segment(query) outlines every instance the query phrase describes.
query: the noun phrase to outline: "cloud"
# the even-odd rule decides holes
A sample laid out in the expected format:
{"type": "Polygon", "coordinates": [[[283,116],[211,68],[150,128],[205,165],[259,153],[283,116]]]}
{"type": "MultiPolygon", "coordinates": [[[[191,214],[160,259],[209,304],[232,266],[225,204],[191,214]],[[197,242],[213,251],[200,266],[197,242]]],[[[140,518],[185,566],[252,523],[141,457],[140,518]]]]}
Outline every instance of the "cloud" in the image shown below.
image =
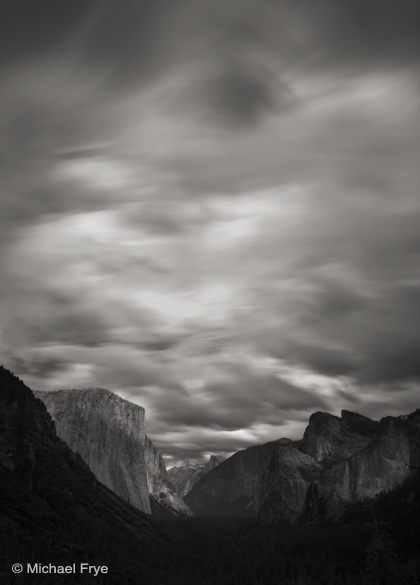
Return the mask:
{"type": "Polygon", "coordinates": [[[23,377],[32,376],[38,378],[47,379],[51,376],[58,374],[56,373],[63,374],[68,368],[68,362],[64,359],[49,357],[41,357],[38,359],[31,359],[25,360],[18,356],[14,356],[10,359],[10,363],[9,365],[12,371],[18,371],[23,377]]]}
{"type": "Polygon", "coordinates": [[[355,2],[350,5],[344,1],[338,3],[331,0],[324,0],[317,8],[313,7],[305,13],[304,19],[307,25],[312,24],[314,39],[318,41],[323,58],[336,64],[348,63],[352,67],[357,66],[362,68],[375,66],[379,63],[390,64],[396,66],[401,63],[416,63],[419,54],[420,46],[415,30],[420,18],[419,5],[411,0],[405,0],[399,4],[398,10],[395,10],[395,5],[390,1],[381,2],[377,0],[369,0],[365,2],[355,2]]]}
{"type": "Polygon", "coordinates": [[[218,428],[232,431],[246,428],[256,423],[268,423],[280,425],[285,417],[290,416],[290,412],[295,411],[326,407],[326,403],[318,396],[296,387],[282,379],[271,375],[256,375],[251,371],[235,377],[234,381],[215,382],[208,384],[192,393],[180,388],[173,388],[153,403],[159,414],[159,420],[169,424],[190,427],[218,428]]]}
{"type": "Polygon", "coordinates": [[[71,3],[60,6],[52,0],[43,0],[37,7],[31,1],[24,1],[17,3],[8,3],[3,12],[1,28],[1,33],[5,48],[2,58],[3,63],[7,65],[10,60],[21,59],[33,59],[35,53],[36,58],[56,44],[60,45],[72,32],[80,26],[96,2],[96,0],[76,0],[71,3]]]}
{"type": "Polygon", "coordinates": [[[287,87],[283,87],[279,101],[270,82],[267,78],[267,71],[259,74],[252,70],[249,65],[241,67],[235,66],[227,67],[221,72],[207,79],[200,89],[200,101],[208,105],[210,116],[221,124],[226,124],[238,129],[251,127],[257,124],[267,115],[277,111],[280,107],[285,108],[290,107],[293,102],[291,92],[287,87]]]}
{"type": "Polygon", "coordinates": [[[281,425],[272,426],[263,424],[254,426],[250,429],[231,431],[225,431],[218,429],[193,429],[177,433],[172,431],[160,433],[157,439],[156,444],[160,450],[172,458],[197,458],[197,454],[219,454],[223,456],[230,456],[232,452],[268,442],[274,438],[285,436],[297,439],[303,434],[304,424],[294,422],[291,424],[287,422],[281,425]]]}
{"type": "Polygon", "coordinates": [[[418,269],[420,204],[418,200],[420,135],[418,2],[342,2],[323,0],[315,6],[283,0],[197,1],[76,1],[63,7],[47,0],[40,3],[24,2],[5,8],[1,24],[5,49],[0,57],[1,98],[0,301],[2,357],[34,387],[106,386],[146,407],[149,432],[166,454],[194,456],[211,451],[226,452],[289,434],[298,437],[311,410],[325,409],[335,412],[350,404],[374,416],[414,408],[420,375],[417,363],[419,303],[418,269]]]}

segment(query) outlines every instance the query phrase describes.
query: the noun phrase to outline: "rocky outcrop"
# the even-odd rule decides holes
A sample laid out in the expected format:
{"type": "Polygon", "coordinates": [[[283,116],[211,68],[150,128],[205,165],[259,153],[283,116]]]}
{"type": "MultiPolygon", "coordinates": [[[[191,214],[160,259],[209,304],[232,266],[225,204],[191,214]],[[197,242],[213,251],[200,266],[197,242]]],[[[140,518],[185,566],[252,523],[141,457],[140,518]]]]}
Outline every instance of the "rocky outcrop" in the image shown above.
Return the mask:
{"type": "Polygon", "coordinates": [[[334,416],[330,414],[321,412],[314,413],[309,420],[309,424],[305,431],[301,447],[301,451],[311,456],[317,461],[329,462],[339,461],[349,457],[366,446],[375,434],[378,423],[363,416],[358,414],[343,410],[340,417],[334,416]]]}
{"type": "Polygon", "coordinates": [[[144,452],[147,469],[147,482],[149,494],[155,494],[162,490],[168,483],[168,476],[164,460],[160,453],[148,436],[145,435],[144,452]]]}
{"type": "Polygon", "coordinates": [[[203,464],[187,461],[179,461],[176,465],[168,469],[168,475],[172,484],[180,495],[184,497],[190,492],[194,484],[199,480],[203,466],[203,464]]]}
{"type": "Polygon", "coordinates": [[[299,518],[307,505],[313,507],[313,486],[323,467],[312,457],[304,453],[294,446],[281,446],[274,449],[269,467],[262,479],[260,492],[258,496],[258,506],[260,517],[264,523],[272,523],[282,519],[293,522],[299,518]]]}
{"type": "Polygon", "coordinates": [[[199,480],[203,476],[223,462],[225,459],[219,456],[211,455],[206,463],[198,463],[191,461],[183,461],[179,462],[168,470],[168,476],[171,482],[181,496],[185,496],[190,492],[192,488],[199,480]]]}
{"type": "Polygon", "coordinates": [[[187,495],[185,500],[194,513],[198,515],[228,515],[243,516],[256,515],[262,477],[268,466],[276,446],[291,443],[288,439],[279,439],[281,440],[257,446],[236,453],[200,478],[187,495]]]}
{"type": "Polygon", "coordinates": [[[270,466],[263,479],[259,499],[259,515],[263,522],[270,523],[282,520],[295,521],[299,518],[311,519],[323,515],[337,516],[342,512],[345,504],[375,497],[378,493],[391,490],[406,479],[411,469],[418,466],[420,455],[420,410],[407,416],[383,418],[379,423],[352,413],[343,412],[341,418],[321,413],[312,416],[302,442],[297,448],[275,448],[270,466]]]}
{"type": "Polygon", "coordinates": [[[220,456],[212,455],[211,455],[208,460],[204,465],[202,469],[202,475],[206,474],[216,467],[225,460],[225,458],[220,456]]]}
{"type": "Polygon", "coordinates": [[[148,473],[148,487],[151,500],[151,504],[152,512],[156,515],[164,518],[176,516],[185,516],[191,515],[191,511],[184,501],[174,485],[170,481],[163,458],[150,439],[146,435],[145,442],[145,456],[148,473]]]}
{"type": "Polygon", "coordinates": [[[38,559],[40,550],[49,561],[72,562],[77,558],[96,559],[107,559],[112,567],[118,564],[121,570],[128,566],[134,567],[141,552],[143,543],[148,540],[161,539],[161,534],[149,517],[124,502],[99,482],[79,455],[75,454],[56,434],[53,422],[42,401],[36,398],[28,387],[4,368],[0,368],[0,510],[3,546],[0,555],[12,552],[22,559],[38,559]]]}
{"type": "Polygon", "coordinates": [[[389,491],[401,483],[409,475],[411,467],[419,453],[413,439],[416,434],[412,432],[416,424],[420,423],[420,411],[407,417],[387,417],[381,420],[373,440],[363,449],[357,452],[352,456],[324,472],[322,479],[322,489],[328,501],[334,500],[352,502],[367,498],[372,498],[382,491],[389,491]]]}
{"type": "Polygon", "coordinates": [[[79,454],[93,472],[98,480],[127,502],[150,515],[152,509],[149,497],[156,499],[164,506],[171,509],[177,514],[184,514],[190,511],[168,480],[165,464],[163,458],[145,433],[144,408],[125,400],[105,389],[65,390],[36,392],[37,396],[44,402],[56,426],[57,433],[73,451],[79,454]]]}

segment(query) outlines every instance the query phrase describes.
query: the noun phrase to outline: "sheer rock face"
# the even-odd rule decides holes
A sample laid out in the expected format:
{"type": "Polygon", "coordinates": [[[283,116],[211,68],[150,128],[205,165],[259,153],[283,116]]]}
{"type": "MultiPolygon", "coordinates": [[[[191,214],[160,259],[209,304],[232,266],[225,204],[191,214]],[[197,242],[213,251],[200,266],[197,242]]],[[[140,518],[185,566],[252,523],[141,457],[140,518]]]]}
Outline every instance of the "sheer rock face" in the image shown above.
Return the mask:
{"type": "Polygon", "coordinates": [[[345,503],[375,497],[379,492],[393,489],[407,477],[411,468],[417,466],[420,456],[420,410],[406,417],[387,417],[377,423],[345,411],[341,419],[320,413],[313,415],[301,445],[296,449],[275,449],[270,467],[263,480],[259,497],[260,519],[266,523],[282,520],[294,521],[301,517],[309,519],[322,515],[338,516],[342,511],[345,503]]]}
{"type": "Polygon", "coordinates": [[[334,461],[338,461],[349,457],[354,453],[365,447],[372,438],[376,430],[377,422],[371,420],[359,414],[346,411],[342,411],[341,418],[327,413],[319,412],[315,413],[310,417],[308,426],[304,434],[302,447],[302,451],[311,456],[318,462],[329,460],[334,461]]]}
{"type": "Polygon", "coordinates": [[[147,435],[145,437],[144,452],[147,469],[147,477],[148,491],[151,495],[157,493],[163,489],[168,483],[168,476],[164,460],[157,448],[154,445],[147,435]]]}
{"type": "MultiPolygon", "coordinates": [[[[98,481],[88,467],[56,434],[54,424],[43,402],[37,399],[29,388],[20,380],[4,368],[0,368],[0,500],[2,504],[2,535],[13,537],[19,536],[23,548],[32,541],[34,534],[40,543],[44,543],[62,559],[67,550],[77,550],[81,535],[100,534],[102,541],[111,545],[117,539],[134,543],[143,539],[161,539],[159,532],[148,517],[125,503],[98,481]]],[[[88,540],[90,546],[95,549],[95,542],[88,540]]]]}
{"type": "Polygon", "coordinates": [[[411,439],[411,428],[416,419],[420,420],[420,416],[413,413],[408,419],[388,417],[380,421],[378,431],[374,438],[366,447],[324,473],[323,486],[325,497],[352,502],[362,499],[373,497],[382,491],[389,491],[402,482],[409,475],[412,459],[416,457],[417,449],[411,439]]]}
{"type": "Polygon", "coordinates": [[[62,390],[51,392],[37,392],[36,395],[44,401],[48,411],[55,422],[57,433],[73,451],[79,454],[95,475],[97,479],[130,504],[147,513],[151,513],[147,479],[147,471],[144,446],[145,438],[144,409],[120,398],[107,390],[99,389],[87,390],[62,390]]]}
{"type": "Polygon", "coordinates": [[[171,482],[175,487],[178,493],[182,496],[186,496],[191,490],[194,485],[198,482],[201,477],[219,465],[225,459],[219,456],[212,455],[207,462],[202,464],[189,461],[180,462],[175,466],[168,470],[168,476],[171,482]]]}
{"type": "Polygon", "coordinates": [[[270,462],[274,448],[278,445],[291,442],[287,439],[281,439],[277,441],[239,451],[200,478],[185,498],[188,505],[196,515],[256,515],[262,477],[270,462]]]}
{"type": "Polygon", "coordinates": [[[163,517],[191,515],[191,512],[181,496],[177,491],[176,487],[171,483],[163,458],[146,434],[145,443],[145,456],[148,473],[147,479],[149,492],[151,499],[152,512],[157,515],[163,517]]]}
{"type": "Polygon", "coordinates": [[[73,451],[79,454],[93,472],[99,481],[105,485],[123,499],[146,513],[151,513],[150,496],[161,500],[166,507],[174,509],[176,513],[188,513],[186,505],[176,494],[168,479],[165,464],[160,454],[146,434],[143,408],[119,397],[110,391],[102,389],[85,389],[81,390],[63,390],[48,392],[36,392],[37,397],[43,400],[56,426],[57,433],[73,451]]]}
{"type": "Polygon", "coordinates": [[[310,487],[320,474],[322,467],[315,459],[292,446],[275,447],[270,465],[262,480],[258,503],[260,517],[263,522],[269,524],[275,522],[279,519],[283,519],[293,522],[299,518],[304,510],[310,487]]]}

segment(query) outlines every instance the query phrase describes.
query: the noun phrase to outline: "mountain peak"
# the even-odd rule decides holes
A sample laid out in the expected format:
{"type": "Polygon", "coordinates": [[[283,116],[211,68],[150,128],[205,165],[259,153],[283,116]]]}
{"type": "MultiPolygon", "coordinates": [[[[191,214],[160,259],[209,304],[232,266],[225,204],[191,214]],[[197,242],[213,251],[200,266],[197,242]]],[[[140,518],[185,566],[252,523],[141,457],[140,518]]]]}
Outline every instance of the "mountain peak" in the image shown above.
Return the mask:
{"type": "Polygon", "coordinates": [[[211,455],[208,459],[207,464],[217,464],[224,460],[224,458],[220,456],[215,455],[211,455]]]}
{"type": "Polygon", "coordinates": [[[339,424],[341,419],[337,416],[331,414],[327,412],[317,411],[310,416],[309,421],[309,425],[318,426],[326,426],[339,424]]]}
{"type": "Polygon", "coordinates": [[[371,435],[377,429],[378,422],[356,412],[345,410],[341,410],[341,418],[348,428],[358,433],[363,434],[371,435]]]}
{"type": "Polygon", "coordinates": [[[317,412],[312,415],[309,420],[309,424],[304,433],[302,448],[304,452],[314,457],[317,462],[338,459],[349,456],[366,445],[369,440],[374,436],[378,423],[368,418],[353,412],[343,410],[340,417],[324,412],[317,412]]]}
{"type": "Polygon", "coordinates": [[[48,399],[50,397],[56,400],[70,398],[73,400],[78,398],[78,399],[91,402],[96,402],[102,400],[123,404],[130,405],[130,408],[139,409],[144,412],[144,408],[137,404],[123,398],[108,389],[99,387],[90,387],[86,388],[80,388],[76,389],[70,388],[66,388],[54,390],[47,390],[35,391],[34,394],[43,399],[48,399]]]}
{"type": "Polygon", "coordinates": [[[187,461],[179,461],[169,469],[168,473],[171,481],[181,495],[183,496],[187,495],[194,485],[204,476],[224,461],[223,457],[215,455],[210,455],[206,463],[199,463],[195,461],[185,460],[187,461]]]}

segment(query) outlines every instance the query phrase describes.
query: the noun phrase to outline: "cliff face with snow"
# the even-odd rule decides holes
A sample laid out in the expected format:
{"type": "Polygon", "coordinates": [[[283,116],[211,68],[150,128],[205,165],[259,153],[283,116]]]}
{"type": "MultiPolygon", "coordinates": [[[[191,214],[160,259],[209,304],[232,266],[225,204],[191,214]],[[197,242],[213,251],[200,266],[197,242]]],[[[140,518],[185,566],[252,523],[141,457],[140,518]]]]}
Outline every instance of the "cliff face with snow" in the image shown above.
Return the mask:
{"type": "Polygon", "coordinates": [[[161,504],[177,513],[188,513],[188,508],[170,484],[163,459],[145,432],[145,413],[142,407],[122,399],[110,391],[102,389],[84,389],[82,390],[67,390],[36,392],[36,396],[42,400],[55,423],[57,434],[74,452],[78,453],[93,472],[98,480],[123,499],[139,509],[150,514],[152,510],[150,497],[157,499],[161,504]]]}

